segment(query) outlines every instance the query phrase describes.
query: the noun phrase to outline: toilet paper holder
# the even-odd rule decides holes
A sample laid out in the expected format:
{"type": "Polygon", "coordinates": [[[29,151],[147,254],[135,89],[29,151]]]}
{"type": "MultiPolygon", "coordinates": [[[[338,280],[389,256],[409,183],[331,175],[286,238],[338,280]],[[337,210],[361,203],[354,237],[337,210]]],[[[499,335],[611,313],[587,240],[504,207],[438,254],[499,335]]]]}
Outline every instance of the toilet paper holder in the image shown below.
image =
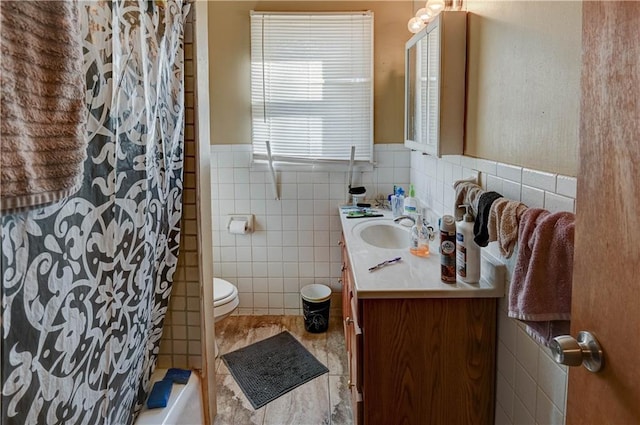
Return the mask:
{"type": "Polygon", "coordinates": [[[232,214],[228,216],[227,228],[230,232],[231,224],[234,221],[246,221],[246,233],[252,233],[254,229],[254,214],[232,214]]]}

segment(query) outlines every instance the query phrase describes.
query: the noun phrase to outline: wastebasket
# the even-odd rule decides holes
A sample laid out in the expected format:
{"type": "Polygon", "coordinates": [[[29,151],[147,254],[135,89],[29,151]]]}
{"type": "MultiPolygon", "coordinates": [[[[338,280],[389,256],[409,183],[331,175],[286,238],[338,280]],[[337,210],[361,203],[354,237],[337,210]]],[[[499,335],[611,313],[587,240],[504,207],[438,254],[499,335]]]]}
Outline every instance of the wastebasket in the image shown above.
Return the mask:
{"type": "Polygon", "coordinates": [[[305,329],[311,333],[319,333],[324,332],[328,329],[330,308],[330,302],[331,290],[328,286],[320,284],[311,284],[304,286],[301,290],[301,295],[303,306],[303,313],[305,329]]]}

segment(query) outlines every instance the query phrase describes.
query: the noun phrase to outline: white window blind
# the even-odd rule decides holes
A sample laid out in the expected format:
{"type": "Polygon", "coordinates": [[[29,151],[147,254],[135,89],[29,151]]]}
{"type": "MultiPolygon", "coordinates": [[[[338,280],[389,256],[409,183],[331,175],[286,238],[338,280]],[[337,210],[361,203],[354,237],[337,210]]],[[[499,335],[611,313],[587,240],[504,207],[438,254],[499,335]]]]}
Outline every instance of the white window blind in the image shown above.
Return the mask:
{"type": "Polygon", "coordinates": [[[373,12],[323,13],[269,13],[251,11],[251,87],[253,160],[267,159],[266,141],[270,141],[273,160],[293,163],[349,161],[351,146],[356,146],[355,160],[372,162],[373,132],[373,12]]]}

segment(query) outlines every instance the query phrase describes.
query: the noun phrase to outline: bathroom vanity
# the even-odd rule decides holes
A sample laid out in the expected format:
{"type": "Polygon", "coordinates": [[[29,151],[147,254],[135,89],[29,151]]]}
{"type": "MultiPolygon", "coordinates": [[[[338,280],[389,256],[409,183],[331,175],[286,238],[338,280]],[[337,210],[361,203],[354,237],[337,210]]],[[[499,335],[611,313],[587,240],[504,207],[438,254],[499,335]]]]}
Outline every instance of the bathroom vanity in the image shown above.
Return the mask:
{"type": "MultiPolygon", "coordinates": [[[[494,393],[497,297],[504,296],[504,267],[485,260],[486,273],[479,284],[471,285],[460,282],[449,284],[440,282],[438,253],[434,243],[430,259],[412,256],[406,248],[393,248],[373,246],[361,239],[362,228],[371,227],[372,221],[347,220],[341,213],[343,227],[342,246],[342,308],[349,367],[349,381],[355,425],[402,424],[490,424],[494,418],[494,393]],[[367,268],[400,255],[403,260],[370,272],[367,268]]],[[[379,224],[394,225],[390,216],[378,220],[379,224]]],[[[384,245],[393,238],[388,236],[379,244],[384,245]]]]}

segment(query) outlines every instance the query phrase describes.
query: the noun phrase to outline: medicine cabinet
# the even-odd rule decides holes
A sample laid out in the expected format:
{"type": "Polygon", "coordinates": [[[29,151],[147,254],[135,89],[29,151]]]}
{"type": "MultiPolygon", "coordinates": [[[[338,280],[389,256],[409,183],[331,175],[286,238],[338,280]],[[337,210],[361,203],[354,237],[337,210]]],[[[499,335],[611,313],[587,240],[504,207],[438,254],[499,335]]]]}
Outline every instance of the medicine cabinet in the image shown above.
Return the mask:
{"type": "Polygon", "coordinates": [[[415,35],[406,43],[405,60],[405,146],[438,157],[463,153],[465,101],[466,45],[466,11],[444,11],[435,17],[425,28],[415,35]]]}

